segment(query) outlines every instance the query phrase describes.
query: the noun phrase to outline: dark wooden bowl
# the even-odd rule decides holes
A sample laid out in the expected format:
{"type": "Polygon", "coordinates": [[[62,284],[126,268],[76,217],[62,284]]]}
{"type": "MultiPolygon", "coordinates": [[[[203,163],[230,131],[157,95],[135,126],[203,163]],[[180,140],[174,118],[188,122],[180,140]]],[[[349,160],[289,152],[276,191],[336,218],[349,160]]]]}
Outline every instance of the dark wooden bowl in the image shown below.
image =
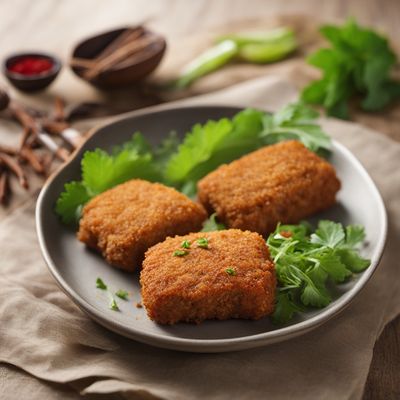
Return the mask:
{"type": "MultiPolygon", "coordinates": [[[[149,47],[143,57],[132,59],[127,59],[101,73],[94,80],[87,80],[84,75],[86,67],[76,66],[70,63],[70,67],[76,75],[97,87],[103,89],[109,89],[127,86],[134,84],[142,80],[154,71],[161,61],[166,49],[166,41],[160,36],[147,29],[142,27],[146,36],[154,35],[155,41],[149,47]]],[[[87,39],[78,44],[73,51],[71,58],[87,59],[90,60],[94,58],[122,33],[128,29],[141,29],[138,27],[125,27],[100,34],[87,39]]]]}
{"type": "Polygon", "coordinates": [[[48,54],[39,53],[35,53],[21,53],[10,56],[6,59],[3,65],[3,73],[12,84],[18,89],[25,92],[33,92],[45,89],[48,86],[52,83],[59,73],[62,65],[60,60],[57,58],[48,54]],[[19,59],[30,56],[46,58],[52,62],[53,66],[50,70],[40,74],[30,76],[24,75],[10,71],[9,68],[13,63],[19,59]]]}

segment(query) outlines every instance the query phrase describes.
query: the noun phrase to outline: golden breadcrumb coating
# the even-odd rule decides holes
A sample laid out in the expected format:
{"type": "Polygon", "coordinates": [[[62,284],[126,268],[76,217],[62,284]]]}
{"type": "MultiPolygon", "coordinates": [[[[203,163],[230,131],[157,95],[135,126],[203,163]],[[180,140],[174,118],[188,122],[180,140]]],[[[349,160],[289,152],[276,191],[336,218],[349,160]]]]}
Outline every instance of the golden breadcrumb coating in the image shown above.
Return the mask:
{"type": "Polygon", "coordinates": [[[207,218],[206,212],[201,205],[192,201],[184,195],[171,188],[159,184],[136,179],[117,186],[95,197],[84,207],[77,238],[90,247],[100,251],[105,259],[114,266],[131,271],[140,265],[143,259],[144,253],[148,248],[169,236],[177,234],[184,234],[201,229],[203,221],[207,218]]]}
{"type": "Polygon", "coordinates": [[[278,223],[297,223],[302,219],[331,206],[335,203],[335,196],[340,187],[340,182],[337,177],[334,168],[327,162],[309,150],[298,141],[286,141],[257,150],[227,165],[223,165],[203,178],[198,184],[198,198],[209,212],[216,211],[219,220],[231,228],[247,229],[265,235],[273,231],[278,223]]]}
{"type": "Polygon", "coordinates": [[[273,312],[275,299],[276,281],[274,265],[269,256],[269,251],[263,238],[257,233],[233,229],[213,232],[202,232],[170,238],[152,247],[146,252],[140,279],[143,303],[151,319],[162,324],[172,324],[182,321],[198,323],[207,319],[216,319],[223,320],[232,318],[259,319],[273,312]],[[196,241],[200,238],[207,238],[208,248],[201,248],[196,241]],[[187,255],[181,256],[173,255],[176,250],[187,251],[187,255]],[[191,244],[189,249],[183,248],[181,243],[186,240],[191,244]]]}

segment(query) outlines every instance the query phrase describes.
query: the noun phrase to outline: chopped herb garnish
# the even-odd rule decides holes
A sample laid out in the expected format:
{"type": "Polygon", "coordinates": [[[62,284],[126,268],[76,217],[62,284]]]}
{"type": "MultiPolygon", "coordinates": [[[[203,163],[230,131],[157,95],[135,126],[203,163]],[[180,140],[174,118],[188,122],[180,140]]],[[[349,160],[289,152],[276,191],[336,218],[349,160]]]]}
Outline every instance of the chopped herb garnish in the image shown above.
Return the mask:
{"type": "Polygon", "coordinates": [[[101,278],[97,278],[96,283],[96,287],[99,289],[103,290],[107,290],[107,286],[103,281],[101,278]]]}
{"type": "Polygon", "coordinates": [[[120,289],[114,294],[118,297],[124,300],[128,300],[129,294],[126,290],[125,290],[120,289]]]}
{"type": "Polygon", "coordinates": [[[184,240],[181,244],[181,247],[187,249],[189,249],[191,245],[189,241],[188,240],[184,240]]]}
{"type": "Polygon", "coordinates": [[[231,268],[228,268],[225,270],[228,275],[233,276],[237,275],[236,271],[235,269],[230,267],[231,268]]]}
{"type": "Polygon", "coordinates": [[[208,247],[208,243],[209,243],[207,238],[203,237],[204,238],[199,238],[196,242],[198,246],[199,247],[207,249],[208,247]]]}
{"type": "Polygon", "coordinates": [[[119,308],[117,303],[113,297],[110,301],[110,309],[114,311],[119,311],[119,308]]]}
{"type": "MultiPolygon", "coordinates": [[[[111,310],[118,311],[119,311],[119,308],[117,303],[112,292],[111,291],[101,278],[97,278],[96,282],[96,286],[98,289],[105,290],[110,300],[109,306],[111,310]]],[[[129,295],[127,291],[120,289],[115,293],[115,295],[124,300],[128,300],[129,295]]]]}
{"type": "Polygon", "coordinates": [[[174,250],[173,256],[181,257],[186,255],[190,253],[189,252],[185,250],[176,250],[175,252],[174,250]]]}

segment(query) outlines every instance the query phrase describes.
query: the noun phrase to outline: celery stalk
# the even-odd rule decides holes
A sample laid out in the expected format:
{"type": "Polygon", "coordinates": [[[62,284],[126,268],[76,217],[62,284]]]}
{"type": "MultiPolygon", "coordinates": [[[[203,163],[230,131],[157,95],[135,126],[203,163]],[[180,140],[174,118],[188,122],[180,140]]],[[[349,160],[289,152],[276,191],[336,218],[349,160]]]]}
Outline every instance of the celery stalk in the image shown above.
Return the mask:
{"type": "Polygon", "coordinates": [[[223,66],[238,54],[238,46],[233,40],[224,40],[207,50],[185,67],[180,76],[174,84],[174,87],[179,88],[183,88],[188,86],[197,79],[223,66]]]}
{"type": "Polygon", "coordinates": [[[238,53],[238,58],[253,63],[266,63],[280,60],[296,49],[297,45],[294,33],[290,28],[279,28],[266,32],[248,33],[228,35],[222,37],[218,40],[231,40],[235,42],[239,48],[238,53]]]}

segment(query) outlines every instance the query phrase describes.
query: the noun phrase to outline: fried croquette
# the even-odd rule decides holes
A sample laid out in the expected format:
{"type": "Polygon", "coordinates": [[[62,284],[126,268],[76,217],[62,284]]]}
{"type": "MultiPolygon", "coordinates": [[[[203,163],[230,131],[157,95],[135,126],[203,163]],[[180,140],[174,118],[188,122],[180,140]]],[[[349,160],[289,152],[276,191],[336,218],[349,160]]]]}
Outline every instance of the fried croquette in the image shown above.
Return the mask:
{"type": "Polygon", "coordinates": [[[274,265],[270,258],[268,249],[263,238],[257,233],[233,229],[213,232],[202,232],[169,238],[147,250],[140,277],[143,303],[150,319],[162,324],[172,324],[182,321],[198,323],[207,319],[225,320],[230,318],[259,319],[273,312],[275,299],[276,281],[274,265]]]}
{"type": "Polygon", "coordinates": [[[337,177],[334,168],[327,162],[309,150],[298,141],[286,141],[257,150],[227,165],[223,165],[203,178],[198,184],[198,198],[209,212],[215,211],[220,221],[232,228],[254,231],[264,235],[273,231],[278,223],[297,223],[302,219],[331,206],[335,203],[335,196],[340,187],[340,182],[337,177]]]}
{"type": "Polygon", "coordinates": [[[158,184],[136,179],[117,186],[95,197],[84,207],[77,238],[90,247],[99,251],[110,264],[119,268],[131,271],[141,264],[146,250],[153,245],[163,240],[168,236],[179,234],[185,234],[201,229],[203,221],[207,218],[206,212],[201,205],[192,201],[184,195],[171,188],[158,184]]]}

